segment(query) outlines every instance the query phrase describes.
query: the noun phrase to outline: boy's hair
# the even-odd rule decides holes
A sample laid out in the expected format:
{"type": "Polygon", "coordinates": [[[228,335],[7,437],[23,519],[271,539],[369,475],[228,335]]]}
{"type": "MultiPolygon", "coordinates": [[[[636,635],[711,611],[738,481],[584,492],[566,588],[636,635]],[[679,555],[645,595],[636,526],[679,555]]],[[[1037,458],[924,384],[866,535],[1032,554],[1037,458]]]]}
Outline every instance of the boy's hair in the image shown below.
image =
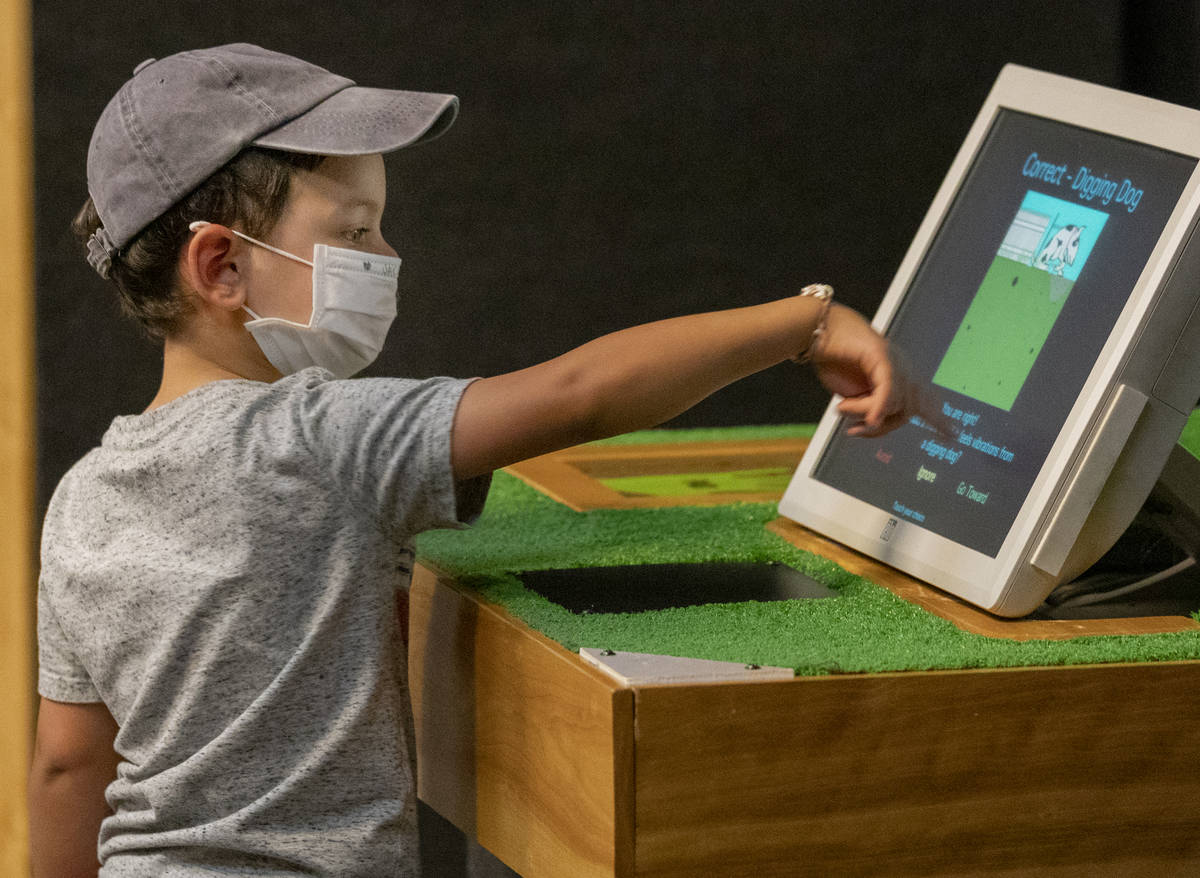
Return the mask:
{"type": "MultiPolygon", "coordinates": [[[[228,226],[237,225],[252,237],[266,237],[281,216],[289,195],[292,176],[299,170],[314,171],[326,157],[253,147],[246,149],[144,229],[121,251],[121,258],[113,261],[108,278],[115,284],[123,312],[137,321],[149,337],[162,339],[177,333],[192,310],[192,303],[179,283],[178,257],[190,234],[189,223],[200,219],[228,226]]],[[[103,223],[90,196],[72,223],[72,231],[85,244],[103,223]]]]}

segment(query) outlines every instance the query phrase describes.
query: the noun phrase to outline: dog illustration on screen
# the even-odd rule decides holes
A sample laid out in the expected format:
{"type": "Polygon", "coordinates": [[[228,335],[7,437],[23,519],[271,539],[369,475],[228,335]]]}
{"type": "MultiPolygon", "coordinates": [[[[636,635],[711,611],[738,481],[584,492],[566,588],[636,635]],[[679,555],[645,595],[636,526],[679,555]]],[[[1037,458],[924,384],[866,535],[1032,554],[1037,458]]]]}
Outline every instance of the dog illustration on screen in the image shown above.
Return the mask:
{"type": "Polygon", "coordinates": [[[1086,227],[1068,224],[1058,229],[1038,255],[1033,263],[1034,267],[1062,276],[1066,267],[1074,265],[1079,249],[1081,236],[1086,227]]]}

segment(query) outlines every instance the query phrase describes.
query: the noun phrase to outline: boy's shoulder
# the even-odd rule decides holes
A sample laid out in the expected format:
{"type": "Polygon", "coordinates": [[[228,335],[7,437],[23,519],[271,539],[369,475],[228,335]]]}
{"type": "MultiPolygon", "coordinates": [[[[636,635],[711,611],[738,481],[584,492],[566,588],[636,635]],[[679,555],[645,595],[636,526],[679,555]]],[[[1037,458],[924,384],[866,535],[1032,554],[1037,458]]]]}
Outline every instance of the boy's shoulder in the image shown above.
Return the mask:
{"type": "Polygon", "coordinates": [[[217,380],[201,385],[153,409],[137,414],[115,416],[103,436],[99,449],[126,450],[162,439],[177,432],[184,438],[195,435],[209,421],[223,421],[231,417],[240,417],[243,412],[266,412],[278,407],[299,404],[309,392],[328,385],[342,385],[328,371],[318,367],[311,367],[269,383],[246,379],[217,380]]]}
{"type": "Polygon", "coordinates": [[[227,436],[239,427],[230,424],[230,419],[253,420],[256,413],[265,413],[300,404],[307,393],[335,380],[326,370],[311,367],[272,383],[239,379],[210,382],[194,389],[163,405],[145,412],[114,417],[102,435],[99,443],[73,464],[60,479],[51,502],[61,495],[73,495],[103,481],[114,467],[127,467],[133,462],[175,452],[179,445],[197,445],[211,441],[210,434],[214,429],[227,436]]]}

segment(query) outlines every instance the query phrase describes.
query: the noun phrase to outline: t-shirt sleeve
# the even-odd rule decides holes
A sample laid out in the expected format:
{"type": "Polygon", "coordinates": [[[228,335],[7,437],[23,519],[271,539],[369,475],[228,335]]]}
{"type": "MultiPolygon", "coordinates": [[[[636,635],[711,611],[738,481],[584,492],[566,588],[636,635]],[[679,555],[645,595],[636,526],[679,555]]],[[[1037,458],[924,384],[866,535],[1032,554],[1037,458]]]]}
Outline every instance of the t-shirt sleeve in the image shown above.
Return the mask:
{"type": "Polygon", "coordinates": [[[428,529],[463,526],[474,520],[481,512],[491,477],[455,483],[451,463],[451,439],[456,408],[470,380],[439,378],[424,380],[362,378],[321,382],[308,387],[303,396],[303,423],[307,440],[321,466],[327,466],[336,490],[343,491],[356,504],[364,504],[378,515],[381,526],[388,531],[410,536],[428,529]]]}
{"type": "Polygon", "coordinates": [[[45,584],[39,585],[37,621],[39,660],[38,693],[50,700],[69,703],[88,703],[102,701],[89,675],[77,657],[54,609],[45,584]]]}

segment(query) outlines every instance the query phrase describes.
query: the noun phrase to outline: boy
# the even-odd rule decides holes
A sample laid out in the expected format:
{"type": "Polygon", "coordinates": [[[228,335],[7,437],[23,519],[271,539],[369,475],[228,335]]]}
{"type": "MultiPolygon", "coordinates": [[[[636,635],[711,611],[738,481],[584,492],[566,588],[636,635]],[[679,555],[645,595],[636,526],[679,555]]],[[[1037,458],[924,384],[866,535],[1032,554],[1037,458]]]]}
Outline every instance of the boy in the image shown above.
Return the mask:
{"type": "Polygon", "coordinates": [[[163,343],[162,385],[144,413],[115,419],[102,442],[62,479],[46,516],[39,595],[40,713],[29,795],[36,876],[96,875],[131,876],[212,874],[390,876],[416,874],[415,794],[407,746],[406,663],[394,611],[395,591],[411,570],[411,538],[424,529],[463,525],[479,514],[492,470],[534,455],[664,421],[734,380],[805,352],[858,435],[876,435],[907,420],[919,397],[877,334],[856,313],[831,303],[828,286],[754,307],[668,320],[614,333],[533,368],[476,381],[345,379],[375,359],[394,314],[398,260],[379,229],[387,187],[381,154],[436,137],[453,121],[458,101],[450,96],[368,89],[294,58],[246,45],[231,45],[144,62],[101,115],[88,153],[89,200],[76,222],[94,268],[116,284],[124,309],[163,343]]]}

